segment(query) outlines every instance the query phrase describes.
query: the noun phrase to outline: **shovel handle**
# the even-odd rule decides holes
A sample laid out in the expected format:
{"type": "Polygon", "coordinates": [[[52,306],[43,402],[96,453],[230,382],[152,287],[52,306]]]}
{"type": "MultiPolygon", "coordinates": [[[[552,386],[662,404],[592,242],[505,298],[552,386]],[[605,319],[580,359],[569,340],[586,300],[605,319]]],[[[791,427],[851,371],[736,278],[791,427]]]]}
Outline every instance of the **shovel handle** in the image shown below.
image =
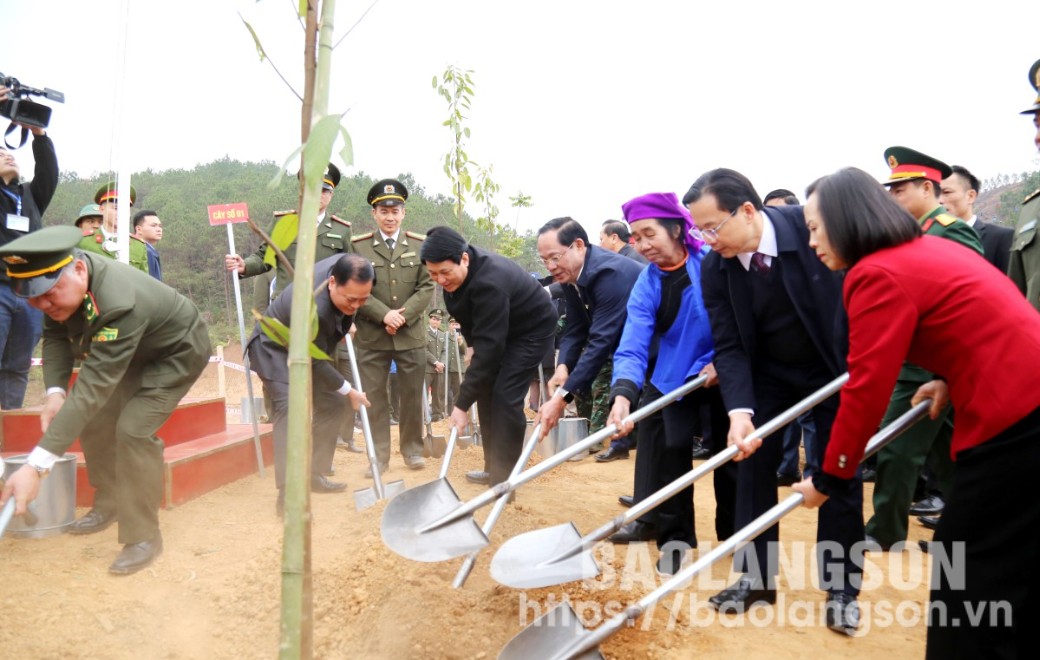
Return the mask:
{"type": "MultiPolygon", "coordinates": [[[[380,472],[366,407],[361,405],[358,412],[361,418],[363,433],[365,440],[367,456],[370,462],[376,495],[378,500],[385,500],[385,491],[380,472]]],[[[355,388],[363,392],[356,354],[350,334],[344,336],[351,364],[351,369],[355,388]]]]}
{"type": "MultiPolygon", "coordinates": [[[[768,510],[721,544],[675,575],[655,590],[603,625],[580,638],[553,658],[573,658],[596,647],[624,626],[637,618],[665,595],[675,590],[718,560],[735,552],[738,546],[753,539],[803,503],[803,496],[796,492],[768,510]]],[[[867,458],[895,439],[915,423],[927,415],[932,400],[926,398],[872,437],[865,450],[863,458],[867,458]]]]}
{"type": "Polygon", "coordinates": [[[457,440],[458,434],[458,429],[453,424],[446,447],[439,475],[439,479],[446,479],[449,465],[453,455],[457,440]]]}

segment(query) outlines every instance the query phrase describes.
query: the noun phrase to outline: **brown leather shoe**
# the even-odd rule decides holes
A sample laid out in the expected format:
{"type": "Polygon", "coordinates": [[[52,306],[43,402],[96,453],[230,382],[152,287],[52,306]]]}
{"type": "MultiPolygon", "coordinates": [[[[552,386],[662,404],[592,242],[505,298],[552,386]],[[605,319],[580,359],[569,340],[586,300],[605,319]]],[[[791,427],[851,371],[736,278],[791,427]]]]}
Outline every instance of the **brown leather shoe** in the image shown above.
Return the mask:
{"type": "Polygon", "coordinates": [[[311,480],[311,492],[316,493],[334,493],[341,492],[347,489],[348,485],[342,482],[334,482],[329,480],[324,476],[316,475],[312,475],[311,480]]]}
{"type": "Polygon", "coordinates": [[[124,545],[123,549],[109,568],[109,572],[116,575],[128,575],[136,572],[149,565],[162,553],[163,545],[161,534],[157,534],[155,539],[132,544],[124,545]]]}
{"type": "Polygon", "coordinates": [[[67,531],[71,534],[79,535],[83,535],[95,533],[105,530],[116,521],[117,517],[115,511],[107,513],[93,507],[88,513],[70,525],[67,531]]]}

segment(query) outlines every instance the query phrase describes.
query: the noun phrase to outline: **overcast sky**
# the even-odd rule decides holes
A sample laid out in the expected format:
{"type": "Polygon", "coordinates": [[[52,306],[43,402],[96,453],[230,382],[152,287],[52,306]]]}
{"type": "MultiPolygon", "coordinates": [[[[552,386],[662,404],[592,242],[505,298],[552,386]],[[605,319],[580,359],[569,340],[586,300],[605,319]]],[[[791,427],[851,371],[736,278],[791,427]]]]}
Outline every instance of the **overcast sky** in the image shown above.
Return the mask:
{"type": "MultiPolygon", "coordinates": [[[[474,70],[475,88],[468,153],[473,160],[494,166],[502,222],[514,222],[508,198],[523,190],[535,204],[520,214],[520,229],[536,227],[549,218],[570,214],[592,231],[607,217],[620,217],[620,204],[650,190],[683,193],[700,173],[722,165],[747,173],[761,193],[782,186],[800,193],[816,177],[850,164],[885,177],[884,148],[901,143],[970,169],[982,178],[1040,168],[1030,119],[1016,114],[1034,99],[1026,71],[1039,56],[1040,2],[749,2],[524,0],[380,0],[334,52],[330,111],[349,111],[344,121],[353,139],[356,170],[379,178],[409,171],[428,192],[450,192],[440,163],[450,144],[446,105],[430,85],[449,63],[474,70]]],[[[124,162],[133,170],[185,168],[223,157],[284,162],[299,140],[299,103],[266,62],[262,64],[237,12],[249,18],[279,69],[300,88],[303,34],[293,15],[294,0],[128,0],[129,12],[121,18],[122,0],[4,0],[0,15],[6,33],[0,43],[0,71],[34,87],[50,87],[66,93],[65,105],[54,104],[51,132],[62,168],[86,175],[120,166],[112,145],[117,125],[121,130],[124,162]],[[125,61],[117,56],[120,26],[128,24],[125,61]]],[[[337,41],[372,3],[338,0],[337,41]]],[[[364,200],[335,199],[334,205],[364,214],[364,200]]],[[[248,200],[199,200],[199,223],[206,224],[205,204],[248,200]]],[[[16,152],[21,163],[32,163],[29,148],[16,152]]]]}

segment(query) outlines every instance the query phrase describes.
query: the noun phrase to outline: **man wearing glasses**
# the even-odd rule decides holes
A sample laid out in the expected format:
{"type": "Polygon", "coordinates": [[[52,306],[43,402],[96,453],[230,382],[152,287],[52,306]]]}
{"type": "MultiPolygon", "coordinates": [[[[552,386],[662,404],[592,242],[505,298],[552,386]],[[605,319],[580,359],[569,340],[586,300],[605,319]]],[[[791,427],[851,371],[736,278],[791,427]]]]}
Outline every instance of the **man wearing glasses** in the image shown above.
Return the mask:
{"type": "MultiPolygon", "coordinates": [[[[764,207],[750,180],[734,170],[715,169],[700,176],[684,198],[699,235],[713,250],[702,265],[702,288],[715,342],[715,364],[730,421],[729,444],[740,445],[736,508],[736,526],[741,529],[778,502],[777,474],[782,452],[781,433],[765,440],[760,447],[744,447],[743,439],[755,429],[844,372],[847,341],[846,323],[841,303],[841,281],[816,256],[809,243],[802,207],[764,207]]],[[[828,541],[841,547],[820,553],[820,585],[827,591],[826,624],[833,630],[852,635],[859,623],[857,599],[861,579],[863,528],[861,483],[857,478],[845,492],[833,492],[819,513],[818,542],[828,541]],[[859,562],[851,552],[858,542],[859,562]]],[[[744,574],[737,583],[708,599],[720,611],[742,612],[755,602],[776,603],[775,578],[778,565],[778,525],[772,526],[735,556],[735,568],[744,574]]],[[[836,395],[812,409],[819,440],[807,460],[815,473],[825,453],[838,402],[836,395]]]]}

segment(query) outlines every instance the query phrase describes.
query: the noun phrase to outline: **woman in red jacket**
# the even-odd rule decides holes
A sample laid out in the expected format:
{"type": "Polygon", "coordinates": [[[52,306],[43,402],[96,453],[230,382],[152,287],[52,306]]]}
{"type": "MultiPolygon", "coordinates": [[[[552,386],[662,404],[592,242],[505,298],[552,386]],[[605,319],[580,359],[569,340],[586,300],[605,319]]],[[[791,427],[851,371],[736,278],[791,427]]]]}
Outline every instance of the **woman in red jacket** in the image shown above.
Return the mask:
{"type": "Polygon", "coordinates": [[[794,487],[805,496],[805,506],[816,507],[851,481],[867,442],[881,420],[903,360],[909,360],[943,377],[920,387],[913,402],[933,398],[933,417],[951,400],[957,416],[951,451],[955,462],[954,485],[934,538],[933,554],[946,557],[951,567],[933,573],[927,645],[928,658],[977,657],[1021,657],[1035,652],[1031,633],[1040,604],[1040,508],[1035,501],[1035,483],[1040,471],[1040,317],[1009,280],[976,253],[950,241],[922,235],[918,225],[867,173],[849,167],[813,183],[805,210],[811,246],[831,270],[846,270],[843,296],[850,327],[848,363],[850,380],[841,393],[840,406],[821,471],[794,487]]]}

